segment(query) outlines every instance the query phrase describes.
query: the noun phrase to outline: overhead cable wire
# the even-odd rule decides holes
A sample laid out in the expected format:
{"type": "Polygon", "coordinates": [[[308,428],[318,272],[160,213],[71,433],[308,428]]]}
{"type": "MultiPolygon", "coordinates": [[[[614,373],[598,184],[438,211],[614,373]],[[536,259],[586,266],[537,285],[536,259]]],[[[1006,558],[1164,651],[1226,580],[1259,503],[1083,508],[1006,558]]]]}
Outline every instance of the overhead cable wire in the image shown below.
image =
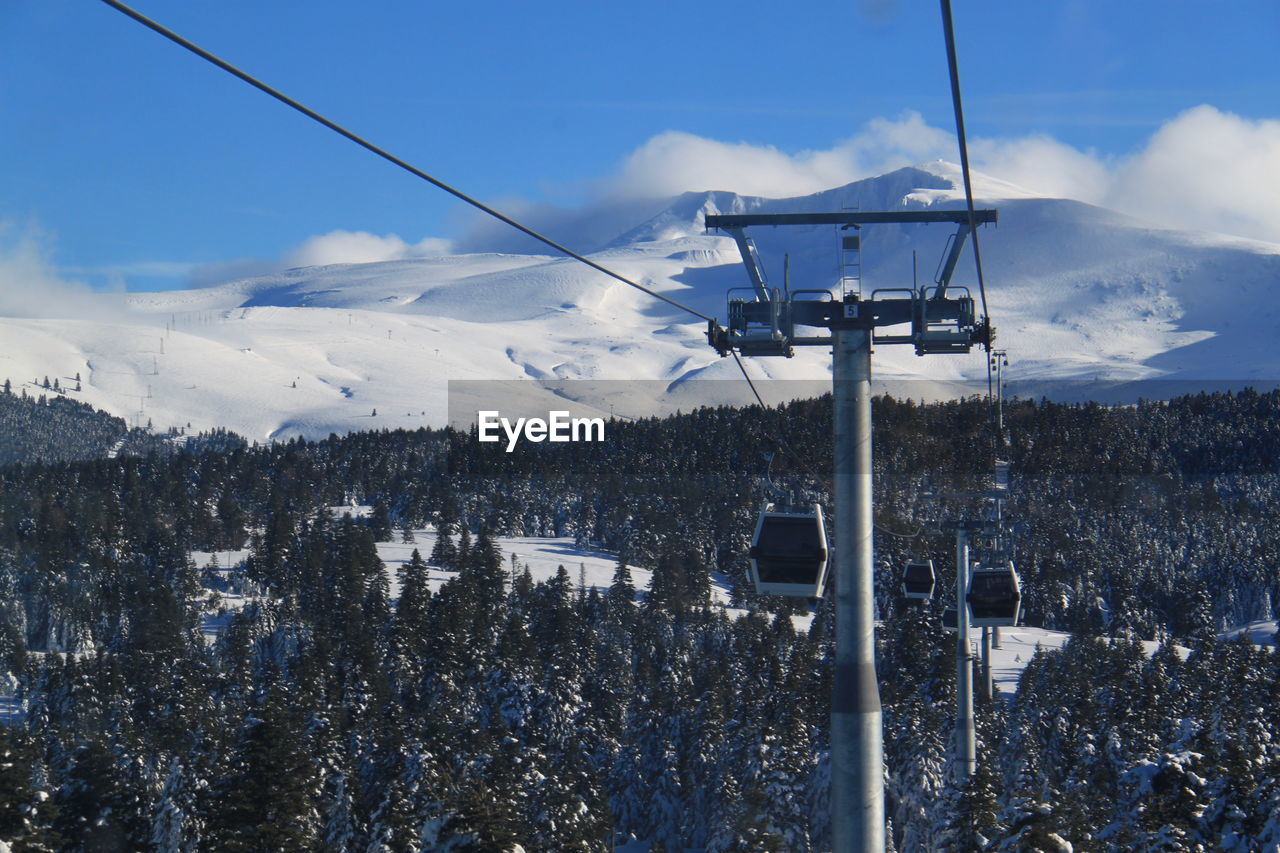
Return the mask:
{"type": "Polygon", "coordinates": [[[919,537],[926,529],[925,525],[920,525],[914,533],[908,534],[898,533],[883,527],[880,524],[872,522],[875,529],[889,536],[909,540],[913,540],[919,537]]]}
{"type": "Polygon", "coordinates": [[[549,247],[614,279],[710,323],[715,323],[715,319],[615,272],[589,259],[417,168],[268,85],[117,0],[101,0],[106,4],[198,56],[380,157],[549,247]]]}
{"type": "MultiPolygon", "coordinates": [[[[990,328],[990,314],[987,303],[975,211],[964,122],[950,0],[941,0],[941,5],[953,103],[968,216],[968,225],[973,246],[977,276],[984,315],[990,328]]],[[[990,335],[983,345],[989,354],[992,347],[990,335]]]]}
{"type": "Polygon", "coordinates": [[[999,430],[996,421],[996,401],[993,388],[993,372],[992,355],[989,346],[986,355],[987,390],[988,418],[993,427],[994,439],[998,445],[999,437],[999,430]]]}
{"type": "Polygon", "coordinates": [[[728,350],[737,364],[743,376],[754,395],[761,408],[767,410],[769,407],[765,404],[754,383],[745,369],[745,366],[735,349],[728,350]]]}
{"type": "MultiPolygon", "coordinates": [[[[822,479],[804,457],[800,455],[780,433],[775,431],[771,434],[780,449],[788,454],[808,473],[818,482],[822,479]]],[[[744,378],[762,409],[768,411],[770,407],[765,404],[753,381],[747,372],[743,363],[736,350],[730,351],[744,378]]]]}

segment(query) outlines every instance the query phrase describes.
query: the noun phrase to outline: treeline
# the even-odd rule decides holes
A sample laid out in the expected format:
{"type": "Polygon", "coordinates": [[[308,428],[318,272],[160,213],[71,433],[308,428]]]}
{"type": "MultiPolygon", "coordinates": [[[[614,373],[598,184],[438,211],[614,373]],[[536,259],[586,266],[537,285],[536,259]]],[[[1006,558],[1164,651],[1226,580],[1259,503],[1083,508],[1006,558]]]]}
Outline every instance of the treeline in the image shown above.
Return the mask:
{"type": "Polygon", "coordinates": [[[172,428],[163,434],[140,428],[128,428],[125,420],[58,393],[55,382],[48,394],[27,395],[25,387],[15,394],[7,379],[0,387],[0,466],[94,460],[117,455],[143,456],[153,453],[228,451],[249,444],[242,438],[221,428],[205,432],[187,434],[186,429],[172,428]]]}
{"type": "MultiPolygon", "coordinates": [[[[374,432],[255,448],[224,432],[181,444],[152,439],[146,455],[65,466],[32,464],[0,470],[0,545],[14,554],[9,565],[94,556],[94,549],[152,539],[163,553],[232,547],[251,538],[288,538],[304,516],[327,504],[372,503],[380,529],[433,523],[446,508],[473,531],[485,526],[499,535],[566,535],[602,545],[634,563],[652,563],[664,550],[688,549],[731,580],[739,601],[746,601],[745,542],[762,498],[761,475],[829,505],[830,401],[822,398],[771,410],[706,409],[669,419],[611,423],[607,443],[522,445],[514,454],[453,431],[374,432]]],[[[981,513],[981,506],[931,500],[924,496],[987,489],[991,462],[999,455],[1014,463],[1011,517],[1020,523],[1018,562],[1026,582],[1026,614],[1032,624],[1071,629],[1094,623],[1147,638],[1212,634],[1231,624],[1269,616],[1278,597],[1280,429],[1277,395],[1245,391],[1116,408],[1023,401],[1005,407],[1010,446],[997,448],[990,438],[988,410],[980,400],[924,405],[881,398],[875,405],[876,483],[881,610],[893,608],[894,576],[910,554],[933,556],[946,580],[953,548],[930,531],[944,513],[981,513]]],[[[19,609],[62,606],[56,595],[51,606],[24,599],[19,609]]],[[[67,573],[58,568],[44,586],[61,584],[67,573]]],[[[45,639],[32,627],[33,648],[45,648],[45,639]]]]}
{"type": "MultiPolygon", "coordinates": [[[[831,405],[823,398],[771,410],[706,409],[668,419],[609,424],[605,444],[523,445],[512,455],[456,431],[379,432],[253,448],[226,434],[192,450],[165,443],[142,455],[0,466],[0,676],[25,708],[0,741],[0,839],[20,849],[478,849],[589,850],[635,835],[666,848],[821,850],[827,844],[825,744],[831,620],[821,607],[813,631],[796,636],[783,603],[758,601],[745,582],[745,555],[763,475],[826,501],[831,405]],[[542,585],[506,567],[492,540],[498,535],[563,535],[609,547],[627,564],[654,569],[654,590],[637,602],[622,569],[608,595],[579,592],[566,574],[542,585]],[[263,592],[210,643],[198,629],[213,586],[188,553],[249,547],[245,580],[263,592]],[[396,601],[372,543],[429,522],[450,533],[430,560],[459,572],[439,593],[427,594],[422,563],[406,569],[396,601]],[[724,574],[749,616],[733,621],[705,604],[711,573],[724,574]],[[367,522],[335,521],[330,506],[372,504],[367,522]]],[[[1084,849],[1154,849],[1162,831],[1188,849],[1235,832],[1238,850],[1264,846],[1273,799],[1275,667],[1211,641],[1224,625],[1275,615],[1280,395],[1242,392],[1115,408],[1024,401],[1006,407],[1010,444],[993,443],[985,403],[876,400],[877,569],[891,805],[899,849],[1052,849],[1054,833],[1084,849]],[[896,575],[908,555],[933,556],[946,590],[952,545],[928,530],[941,513],[966,509],[922,496],[984,489],[997,454],[1014,463],[1013,506],[1029,621],[1125,642],[1082,642],[1032,663],[1018,703],[983,707],[986,775],[962,792],[946,781],[952,657],[932,625],[942,601],[921,615],[899,611],[896,575]],[[1197,649],[1185,664],[1166,650],[1148,664],[1125,638],[1175,638],[1197,649]],[[1182,814],[1176,783],[1182,770],[1197,805],[1182,814]],[[1205,677],[1217,667],[1250,685],[1205,677]],[[1142,705],[1130,692],[1155,681],[1142,705]]]]}
{"type": "Polygon", "coordinates": [[[23,388],[19,393],[13,393],[7,379],[0,393],[0,465],[42,460],[52,462],[79,460],[103,457],[129,432],[124,421],[87,405],[53,393],[29,397],[23,388]]]}

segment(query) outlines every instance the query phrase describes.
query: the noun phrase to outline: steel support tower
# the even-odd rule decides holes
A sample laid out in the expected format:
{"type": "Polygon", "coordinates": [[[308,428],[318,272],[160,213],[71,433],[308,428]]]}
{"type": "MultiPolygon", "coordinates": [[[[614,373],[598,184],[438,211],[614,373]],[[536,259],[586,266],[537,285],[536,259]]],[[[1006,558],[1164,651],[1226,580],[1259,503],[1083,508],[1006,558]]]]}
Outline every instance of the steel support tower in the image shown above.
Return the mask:
{"type": "Polygon", "coordinates": [[[973,299],[965,289],[949,285],[965,242],[974,226],[997,221],[995,210],[918,210],[913,211],[719,215],[707,215],[706,227],[722,229],[737,242],[751,284],[742,297],[729,296],[727,329],[712,320],[708,325],[708,341],[722,356],[734,351],[749,356],[792,356],[796,346],[830,346],[833,351],[836,660],[831,712],[831,816],[834,853],[881,853],[885,847],[882,716],[875,666],[872,503],[871,359],[872,344],[911,344],[919,355],[969,352],[975,344],[990,348],[991,331],[987,318],[977,316],[973,299]],[[875,290],[865,300],[859,292],[834,296],[826,289],[790,291],[769,286],[754,245],[744,233],[747,226],[830,225],[858,230],[867,224],[951,223],[957,226],[933,286],[875,290]],[[829,334],[797,334],[797,326],[831,330],[829,334]]]}

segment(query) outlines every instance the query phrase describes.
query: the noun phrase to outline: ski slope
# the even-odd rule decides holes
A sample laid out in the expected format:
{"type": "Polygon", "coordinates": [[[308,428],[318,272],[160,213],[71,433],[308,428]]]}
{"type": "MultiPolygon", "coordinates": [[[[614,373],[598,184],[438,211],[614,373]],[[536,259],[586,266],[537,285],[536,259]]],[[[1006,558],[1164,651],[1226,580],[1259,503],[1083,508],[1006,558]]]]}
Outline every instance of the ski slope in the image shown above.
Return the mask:
{"type": "MultiPolygon", "coordinates": [[[[583,411],[629,418],[717,402],[742,403],[751,399],[732,361],[721,359],[705,344],[705,323],[572,260],[507,251],[304,268],[197,289],[130,294],[108,310],[105,294],[91,310],[75,300],[51,300],[38,317],[0,317],[0,376],[37,395],[45,377],[57,380],[75,398],[154,429],[226,427],[258,441],[447,423],[450,380],[625,380],[577,400],[583,411]]],[[[1070,382],[1186,381],[1191,386],[1220,380],[1271,386],[1280,374],[1280,304],[1272,292],[1280,274],[1280,246],[1213,234],[1162,229],[1080,202],[1044,198],[978,175],[979,203],[999,208],[999,223],[981,233],[991,315],[1013,361],[1012,386],[1021,393],[1072,395],[1070,382]]],[[[689,193],[671,200],[660,212],[594,247],[581,246],[597,262],[708,315],[724,318],[726,290],[746,283],[736,246],[724,235],[703,231],[706,213],[918,209],[961,206],[957,167],[939,161],[796,199],[762,199],[721,192],[689,193]]],[[[942,225],[887,225],[863,228],[862,290],[910,286],[914,268],[919,282],[928,284],[951,231],[942,225]]],[[[837,282],[837,231],[831,227],[754,229],[771,284],[781,285],[783,257],[789,257],[792,287],[829,289],[837,282]]],[[[919,399],[986,389],[983,354],[918,359],[908,347],[881,346],[874,360],[878,379],[911,381],[895,392],[919,399]]],[[[747,359],[754,377],[806,381],[803,386],[763,383],[773,400],[810,395],[829,382],[829,356],[823,347],[811,347],[791,359],[747,359]]],[[[977,291],[968,254],[953,281],[977,291]]],[[[530,384],[533,405],[548,407],[561,397],[530,384]]]]}

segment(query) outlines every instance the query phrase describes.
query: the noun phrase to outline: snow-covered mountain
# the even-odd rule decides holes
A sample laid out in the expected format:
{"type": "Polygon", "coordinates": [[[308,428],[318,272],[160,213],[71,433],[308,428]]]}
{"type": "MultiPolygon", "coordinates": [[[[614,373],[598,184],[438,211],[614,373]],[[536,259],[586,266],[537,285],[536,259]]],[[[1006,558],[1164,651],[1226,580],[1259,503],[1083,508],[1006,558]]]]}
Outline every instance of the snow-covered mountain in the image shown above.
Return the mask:
{"type": "MultiPolygon", "coordinates": [[[[80,374],[79,399],[155,428],[224,426],[256,439],[445,423],[447,379],[650,379],[685,409],[699,401],[747,400],[741,381],[695,386],[688,379],[738,380],[737,368],[706,347],[702,322],[569,259],[511,252],[305,268],[205,288],[129,295],[129,309],[106,319],[56,316],[40,319],[0,318],[0,374],[19,386],[48,376],[73,389],[80,374]]],[[[1213,234],[1161,229],[1104,209],[1069,200],[1040,198],[1009,184],[976,175],[980,205],[999,208],[999,224],[980,233],[991,314],[1014,364],[1010,378],[1047,387],[1064,380],[1233,380],[1267,384],[1280,375],[1279,316],[1280,246],[1213,234]]],[[[724,317],[725,290],[746,283],[734,242],[701,226],[705,213],[904,209],[963,205],[957,167],[937,161],[801,198],[762,199],[721,192],[687,193],[608,239],[559,234],[570,245],[591,247],[594,260],[710,315],[724,317]]],[[[883,226],[863,229],[863,291],[911,285],[914,258],[920,281],[929,281],[949,234],[947,225],[883,226]]],[[[784,255],[789,255],[792,288],[832,288],[839,274],[836,230],[816,228],[756,229],[755,237],[772,279],[781,281],[784,255]]],[[[882,378],[986,381],[983,355],[916,357],[908,347],[879,347],[874,368],[882,378]]],[[[826,348],[811,348],[792,359],[755,359],[750,368],[756,376],[825,381],[830,371],[826,348]]],[[[967,253],[954,282],[975,289],[971,257],[967,253]]],[[[626,395],[614,395],[619,414],[626,414],[626,395]]]]}

